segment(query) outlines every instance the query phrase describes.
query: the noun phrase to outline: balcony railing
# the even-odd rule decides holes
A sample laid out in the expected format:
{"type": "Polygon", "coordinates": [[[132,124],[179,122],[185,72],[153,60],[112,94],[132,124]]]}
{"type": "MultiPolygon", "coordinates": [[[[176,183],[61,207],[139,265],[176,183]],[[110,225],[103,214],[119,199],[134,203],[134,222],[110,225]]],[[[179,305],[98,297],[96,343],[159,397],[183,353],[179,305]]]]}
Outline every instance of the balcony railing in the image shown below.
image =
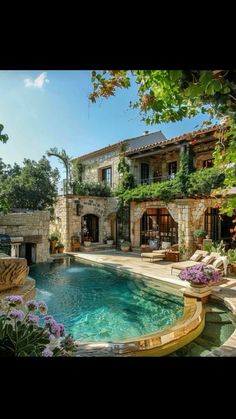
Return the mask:
{"type": "Polygon", "coordinates": [[[155,177],[143,178],[135,178],[136,184],[138,185],[151,184],[165,181],[173,179],[176,177],[176,174],[171,174],[173,175],[168,175],[155,177]]]}

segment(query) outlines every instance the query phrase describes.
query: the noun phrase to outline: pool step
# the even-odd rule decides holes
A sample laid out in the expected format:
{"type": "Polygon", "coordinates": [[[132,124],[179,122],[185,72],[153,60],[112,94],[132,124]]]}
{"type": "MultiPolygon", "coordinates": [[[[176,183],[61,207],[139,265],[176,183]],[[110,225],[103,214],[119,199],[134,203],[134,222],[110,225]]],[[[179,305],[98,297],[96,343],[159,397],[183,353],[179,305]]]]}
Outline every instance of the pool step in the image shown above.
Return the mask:
{"type": "Polygon", "coordinates": [[[103,244],[91,243],[91,246],[87,247],[82,245],[80,247],[79,252],[85,252],[83,253],[90,252],[88,253],[95,252],[102,250],[115,250],[116,248],[116,246],[114,245],[103,244]]]}

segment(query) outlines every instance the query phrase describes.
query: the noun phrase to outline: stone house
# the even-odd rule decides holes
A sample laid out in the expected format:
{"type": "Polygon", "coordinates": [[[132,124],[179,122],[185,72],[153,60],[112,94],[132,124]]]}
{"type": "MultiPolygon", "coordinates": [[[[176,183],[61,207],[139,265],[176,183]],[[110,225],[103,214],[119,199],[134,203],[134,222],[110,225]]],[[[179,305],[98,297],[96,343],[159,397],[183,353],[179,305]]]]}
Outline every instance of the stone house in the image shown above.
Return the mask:
{"type": "MultiPolygon", "coordinates": [[[[124,140],[88,154],[72,159],[82,166],[81,177],[81,182],[105,182],[114,190],[119,183],[120,177],[118,170],[120,155],[125,156],[135,180],[136,185],[150,184],[174,178],[179,169],[181,152],[192,153],[194,168],[199,169],[205,167],[210,168],[213,164],[213,153],[217,139],[213,136],[220,127],[216,125],[208,128],[188,133],[169,139],[165,137],[161,131],[150,133],[146,131],[141,136],[124,140]]],[[[183,199],[176,199],[168,203],[155,199],[147,199],[131,200],[129,208],[127,222],[127,231],[133,247],[139,248],[141,244],[146,244],[148,240],[158,238],[162,241],[167,241],[173,244],[177,243],[191,251],[194,245],[193,230],[200,228],[205,229],[212,240],[229,239],[230,235],[229,230],[232,220],[228,217],[219,217],[219,210],[220,200],[208,197],[195,197],[183,199]]],[[[113,197],[102,197],[69,195],[59,197],[55,209],[55,219],[52,230],[59,232],[61,236],[61,240],[65,245],[65,250],[70,250],[72,236],[78,235],[83,243],[83,231],[87,229],[93,242],[102,243],[106,235],[111,235],[116,242],[120,237],[118,233],[120,220],[117,215],[117,199],[113,197]]]]}

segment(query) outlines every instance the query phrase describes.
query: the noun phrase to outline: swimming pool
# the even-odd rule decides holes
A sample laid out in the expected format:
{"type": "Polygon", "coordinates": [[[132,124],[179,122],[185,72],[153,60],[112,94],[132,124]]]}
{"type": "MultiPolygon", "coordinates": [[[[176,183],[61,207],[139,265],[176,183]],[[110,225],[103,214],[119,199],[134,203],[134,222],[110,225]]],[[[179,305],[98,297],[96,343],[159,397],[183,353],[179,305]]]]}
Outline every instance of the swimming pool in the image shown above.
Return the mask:
{"type": "Polygon", "coordinates": [[[41,263],[30,268],[30,276],[36,280],[36,299],[45,301],[48,306],[48,313],[54,316],[56,320],[64,324],[66,332],[72,334],[74,338],[81,341],[98,342],[115,341],[139,336],[158,331],[173,324],[184,314],[184,301],[182,297],[149,287],[146,281],[132,275],[98,265],[94,266],[85,263],[72,261],[69,267],[62,263],[41,263]]]}

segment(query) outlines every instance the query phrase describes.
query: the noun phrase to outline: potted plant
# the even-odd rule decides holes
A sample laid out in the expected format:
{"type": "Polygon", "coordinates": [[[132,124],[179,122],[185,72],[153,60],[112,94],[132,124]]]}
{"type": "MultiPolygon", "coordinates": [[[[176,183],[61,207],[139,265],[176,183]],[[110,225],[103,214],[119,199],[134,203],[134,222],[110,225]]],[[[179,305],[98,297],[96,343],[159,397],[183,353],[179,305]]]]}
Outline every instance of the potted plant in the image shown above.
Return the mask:
{"type": "Polygon", "coordinates": [[[203,229],[196,229],[193,233],[193,235],[196,239],[197,237],[197,242],[199,243],[203,243],[203,239],[206,238],[207,234],[207,231],[203,229]]]}
{"type": "Polygon", "coordinates": [[[57,235],[53,234],[51,234],[51,235],[48,240],[49,240],[50,244],[50,251],[51,253],[55,253],[55,250],[56,244],[59,239],[57,235]]]}
{"type": "Polygon", "coordinates": [[[109,245],[113,245],[113,237],[110,235],[108,235],[106,239],[107,244],[109,245]]]}
{"type": "Polygon", "coordinates": [[[227,257],[229,262],[232,267],[232,270],[235,275],[236,275],[236,249],[229,249],[227,253],[227,257]]]}
{"type": "Polygon", "coordinates": [[[122,241],[121,246],[121,250],[125,252],[128,252],[130,249],[131,243],[128,241],[122,241]]]}
{"type": "Polygon", "coordinates": [[[57,243],[56,247],[55,247],[57,251],[57,253],[63,253],[64,249],[64,244],[63,244],[59,242],[60,243],[57,243]]]}
{"type": "Polygon", "coordinates": [[[91,246],[92,238],[89,236],[84,236],[83,241],[84,246],[86,247],[90,247],[91,246]]]}
{"type": "Polygon", "coordinates": [[[205,288],[211,285],[220,281],[221,277],[220,273],[216,271],[212,267],[202,264],[198,264],[184,269],[180,272],[179,276],[181,280],[188,281],[190,284],[192,288],[201,288],[205,287],[205,288]]]}

